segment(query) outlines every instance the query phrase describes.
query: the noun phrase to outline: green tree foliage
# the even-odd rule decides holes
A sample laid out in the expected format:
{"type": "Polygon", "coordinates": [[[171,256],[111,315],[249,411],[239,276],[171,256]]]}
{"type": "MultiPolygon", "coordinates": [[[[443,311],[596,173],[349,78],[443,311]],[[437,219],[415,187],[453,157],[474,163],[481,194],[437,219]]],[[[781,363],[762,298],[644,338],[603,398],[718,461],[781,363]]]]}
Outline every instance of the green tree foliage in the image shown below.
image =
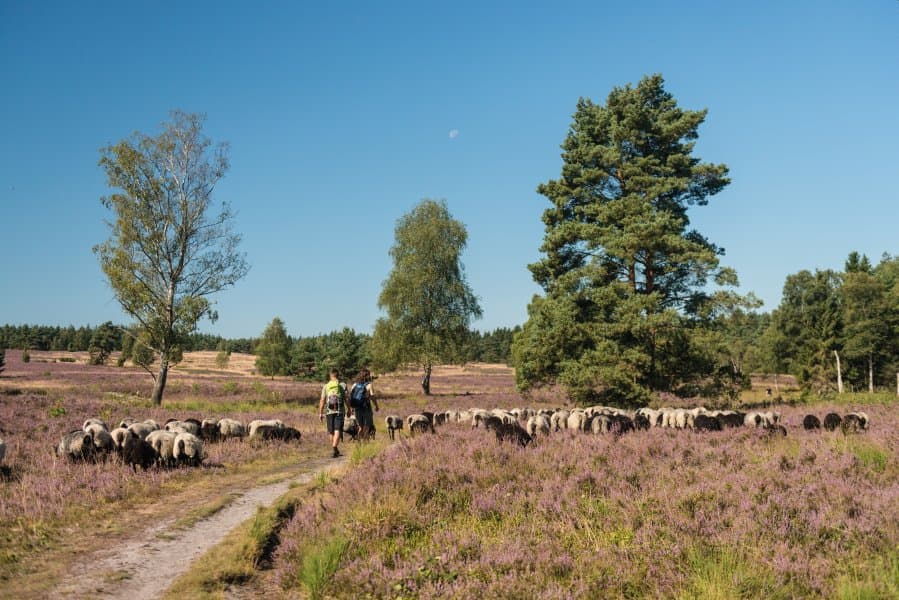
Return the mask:
{"type": "Polygon", "coordinates": [[[284,323],[280,318],[275,317],[265,330],[256,348],[256,368],[259,373],[265,376],[287,375],[288,371],[290,344],[284,323]]]}
{"type": "Polygon", "coordinates": [[[342,376],[348,379],[354,376],[360,370],[371,362],[370,356],[369,337],[356,332],[348,327],[341,330],[333,332],[321,338],[319,345],[320,351],[319,366],[319,378],[323,378],[327,374],[327,370],[333,367],[338,369],[342,376]]]}
{"type": "Polygon", "coordinates": [[[231,351],[228,344],[225,340],[220,340],[217,346],[217,352],[215,361],[218,369],[226,369],[229,363],[231,351]]]}
{"type": "Polygon", "coordinates": [[[403,365],[415,364],[423,368],[422,390],[426,395],[430,393],[431,366],[440,362],[461,362],[471,320],[482,315],[481,309],[465,278],[461,255],[467,242],[467,234],[464,224],[452,218],[445,202],[425,199],[399,220],[395,229],[395,243],[389,252],[394,266],[384,283],[378,302],[379,308],[386,310],[387,316],[377,321],[372,341],[372,354],[376,365],[388,370],[403,365]]]}
{"type": "Polygon", "coordinates": [[[818,270],[813,273],[805,270],[788,276],[784,285],[781,304],[772,314],[770,326],[763,339],[776,372],[785,367],[786,371],[796,376],[804,387],[819,393],[826,393],[835,390],[836,372],[834,351],[842,352],[842,311],[840,293],[841,278],[839,273],[829,270],[818,270]]]}
{"type": "Polygon", "coordinates": [[[21,360],[23,363],[29,363],[30,361],[30,354],[27,348],[23,349],[22,353],[21,360]]]}
{"type": "Polygon", "coordinates": [[[174,111],[160,134],[154,137],[139,133],[103,150],[100,162],[111,187],[119,191],[101,201],[113,214],[110,239],[94,248],[116,298],[127,313],[136,319],[145,334],[146,345],[160,357],[152,398],[155,404],[161,404],[169,368],[202,317],[216,319],[209,296],[232,285],[246,274],[248,267],[243,255],[236,250],[241,237],[232,231],[232,213],[226,204],[214,215],[212,197],[215,186],[228,170],[227,145],[214,146],[202,132],[203,116],[174,111]]]}
{"type": "Polygon", "coordinates": [[[708,355],[708,322],[724,305],[738,303],[739,297],[728,291],[710,291],[710,285],[736,285],[736,273],[718,264],[723,251],[689,226],[688,207],[704,205],[729,183],[727,166],[703,163],[692,152],[707,111],[683,110],[666,90],[661,75],[644,77],[636,87],[613,88],[604,106],[580,99],[563,148],[562,176],[537,187],[552,205],[543,214],[546,232],[541,250],[545,257],[529,267],[546,294],[532,299],[528,320],[512,347],[518,385],[524,392],[534,386],[559,381],[578,401],[645,403],[653,391],[693,387],[716,374],[718,367],[708,355]]]}
{"type": "Polygon", "coordinates": [[[120,330],[109,321],[102,324],[94,330],[89,346],[89,364],[98,365],[104,365],[113,351],[121,346],[121,335],[120,330]]]}

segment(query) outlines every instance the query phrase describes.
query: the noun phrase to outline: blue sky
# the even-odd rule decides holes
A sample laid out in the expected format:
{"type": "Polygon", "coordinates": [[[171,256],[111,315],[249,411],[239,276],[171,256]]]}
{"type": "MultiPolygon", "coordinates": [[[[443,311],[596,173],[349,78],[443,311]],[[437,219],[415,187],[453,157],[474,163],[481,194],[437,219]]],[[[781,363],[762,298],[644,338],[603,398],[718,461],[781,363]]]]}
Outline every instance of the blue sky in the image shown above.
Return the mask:
{"type": "Polygon", "coordinates": [[[840,268],[849,251],[899,254],[896,230],[899,201],[899,1],[734,2],[434,3],[25,2],[0,1],[0,240],[5,250],[0,269],[0,323],[87,324],[126,322],[90,249],[109,235],[99,198],[109,192],[97,163],[100,148],[138,131],[155,134],[171,108],[207,113],[206,134],[231,144],[232,168],[216,192],[239,212],[235,224],[252,268],[246,279],[216,297],[220,320],[200,329],[230,337],[257,336],[274,316],[281,316],[292,335],[310,335],[347,326],[369,332],[378,316],[376,297],[391,266],[388,255],[396,220],[422,198],[443,198],[469,231],[466,274],[485,311],[477,329],[521,324],[536,287],[526,267],[538,257],[546,199],[534,192],[537,184],[560,175],[560,147],[579,96],[603,102],[611,89],[658,71],[683,108],[709,108],[695,153],[704,160],[730,166],[733,184],[691,215],[694,226],[727,251],[723,263],[736,268],[744,291],[755,291],[769,310],[777,306],[785,276],[805,268],[840,268]]]}

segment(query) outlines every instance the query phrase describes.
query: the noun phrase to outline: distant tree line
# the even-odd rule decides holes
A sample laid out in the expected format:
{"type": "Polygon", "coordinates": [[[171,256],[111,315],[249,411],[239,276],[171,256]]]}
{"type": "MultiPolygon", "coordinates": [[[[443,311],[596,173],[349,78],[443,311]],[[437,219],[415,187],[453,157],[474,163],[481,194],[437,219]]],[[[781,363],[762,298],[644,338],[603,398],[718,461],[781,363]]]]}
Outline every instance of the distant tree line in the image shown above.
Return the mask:
{"type": "MultiPolygon", "coordinates": [[[[275,358],[273,363],[264,363],[260,373],[266,375],[291,375],[302,378],[323,379],[331,366],[337,366],[343,373],[350,373],[371,364],[370,335],[356,332],[348,327],[341,330],[310,336],[291,336],[284,332],[283,341],[278,340],[278,332],[274,330],[275,339],[270,339],[264,334],[258,338],[228,338],[207,333],[194,333],[188,336],[183,351],[205,351],[234,352],[275,358]]],[[[152,365],[153,357],[142,357],[134,342],[140,335],[139,329],[108,322],[95,327],[88,325],[81,326],[7,325],[0,326],[0,348],[49,351],[90,351],[97,357],[95,362],[104,363],[112,352],[123,352],[125,360],[147,361],[152,365]]],[[[509,363],[512,337],[521,327],[499,328],[489,332],[471,331],[463,348],[463,362],[509,363]]],[[[279,328],[285,329],[282,321],[279,328]]]]}

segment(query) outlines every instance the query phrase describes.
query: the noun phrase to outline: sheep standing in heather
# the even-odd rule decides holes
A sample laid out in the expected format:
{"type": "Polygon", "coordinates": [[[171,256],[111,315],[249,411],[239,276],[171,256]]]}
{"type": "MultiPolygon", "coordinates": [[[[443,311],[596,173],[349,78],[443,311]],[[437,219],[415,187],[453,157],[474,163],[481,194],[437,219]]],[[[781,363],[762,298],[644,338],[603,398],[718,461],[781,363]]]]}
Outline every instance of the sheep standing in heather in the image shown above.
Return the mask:
{"type": "Polygon", "coordinates": [[[485,422],[485,429],[494,431],[497,439],[500,442],[507,440],[513,441],[525,448],[532,440],[531,436],[524,430],[518,422],[510,423],[504,422],[502,418],[491,414],[485,422]]]}
{"type": "Polygon", "coordinates": [[[145,441],[155,450],[157,463],[161,466],[171,467],[175,467],[174,447],[177,434],[169,431],[159,431],[150,432],[145,441]]]}
{"type": "Polygon", "coordinates": [[[803,422],[803,429],[807,430],[821,429],[821,421],[814,415],[809,414],[804,417],[803,422]]]}
{"type": "Polygon", "coordinates": [[[538,433],[542,435],[549,435],[551,428],[551,424],[549,419],[543,415],[536,415],[528,418],[526,426],[526,431],[531,437],[535,437],[538,433]]]}
{"type": "Polygon", "coordinates": [[[390,441],[395,439],[395,430],[403,430],[403,419],[396,415],[389,415],[385,417],[385,422],[388,433],[390,441]]]}
{"type": "Polygon", "coordinates": [[[823,422],[824,429],[828,431],[833,431],[839,427],[842,423],[842,419],[839,414],[831,412],[826,415],[823,422]]]}
{"type": "Polygon", "coordinates": [[[199,436],[200,430],[200,424],[195,420],[186,420],[179,421],[173,420],[166,423],[164,429],[167,431],[178,433],[189,433],[195,436],[199,436]]]}
{"type": "Polygon", "coordinates": [[[126,418],[122,420],[119,423],[117,428],[126,429],[131,425],[137,422],[135,419],[131,418],[126,418]]]}
{"type": "Polygon", "coordinates": [[[694,417],[693,428],[699,431],[722,431],[722,423],[718,418],[704,414],[700,414],[694,417]]]}
{"type": "Polygon", "coordinates": [[[182,464],[188,464],[194,466],[199,466],[202,460],[203,445],[201,440],[196,436],[190,433],[179,433],[175,439],[173,454],[175,462],[182,464]]]}
{"type": "Polygon", "coordinates": [[[348,435],[352,441],[357,441],[360,431],[360,427],[355,416],[346,416],[344,419],[342,433],[348,435]]]}
{"type": "Polygon", "coordinates": [[[241,422],[230,418],[220,419],[218,423],[218,437],[221,439],[226,439],[235,437],[239,438],[244,436],[246,433],[246,429],[241,422]]]}
{"type": "Polygon", "coordinates": [[[723,428],[728,428],[743,427],[745,415],[739,412],[733,411],[723,411],[716,416],[723,428]]]}
{"type": "Polygon", "coordinates": [[[122,446],[124,441],[128,434],[129,430],[127,428],[119,427],[110,432],[110,433],[115,449],[119,452],[121,452],[122,446]]]}
{"type": "Polygon", "coordinates": [[[85,432],[88,432],[91,426],[96,426],[104,430],[108,431],[108,427],[105,421],[101,419],[97,418],[90,418],[84,421],[82,428],[85,432]]]}
{"type": "Polygon", "coordinates": [[[154,427],[152,424],[146,423],[134,423],[128,426],[128,430],[132,432],[143,440],[153,431],[159,430],[158,426],[154,427]]]}
{"type": "Polygon", "coordinates": [[[567,422],[570,412],[566,410],[560,410],[553,413],[550,417],[550,426],[552,431],[556,432],[567,428],[567,422]]]}
{"type": "Polygon", "coordinates": [[[92,456],[94,447],[91,435],[81,430],[77,430],[64,435],[57,447],[56,454],[61,458],[66,458],[73,461],[86,460],[92,456]]]}
{"type": "Polygon", "coordinates": [[[584,411],[576,410],[570,413],[566,421],[567,423],[567,429],[575,431],[586,431],[590,425],[590,421],[584,411]]]}
{"type": "Polygon", "coordinates": [[[411,434],[414,435],[418,433],[426,433],[428,432],[435,433],[434,427],[426,416],[422,414],[414,414],[407,417],[407,422],[411,434]]]}
{"type": "Polygon", "coordinates": [[[124,440],[122,448],[122,457],[125,464],[131,466],[135,473],[139,464],[145,471],[153,464],[156,459],[156,453],[152,446],[143,439],[134,430],[129,430],[128,436],[124,440]]]}
{"type": "Polygon", "coordinates": [[[868,422],[867,417],[864,413],[850,413],[844,417],[840,426],[841,430],[843,434],[851,433],[855,433],[866,430],[868,422]]]}
{"type": "Polygon", "coordinates": [[[104,429],[93,429],[90,433],[92,440],[95,455],[107,455],[113,452],[116,448],[114,441],[110,433],[104,429]]]}
{"type": "Polygon", "coordinates": [[[250,422],[247,428],[248,434],[250,438],[254,437],[255,429],[260,426],[271,426],[279,428],[284,428],[284,423],[280,420],[277,419],[273,420],[255,420],[250,422]]]}
{"type": "Polygon", "coordinates": [[[219,436],[219,419],[208,419],[208,418],[201,421],[199,437],[205,442],[213,442],[217,440],[219,436]]]}

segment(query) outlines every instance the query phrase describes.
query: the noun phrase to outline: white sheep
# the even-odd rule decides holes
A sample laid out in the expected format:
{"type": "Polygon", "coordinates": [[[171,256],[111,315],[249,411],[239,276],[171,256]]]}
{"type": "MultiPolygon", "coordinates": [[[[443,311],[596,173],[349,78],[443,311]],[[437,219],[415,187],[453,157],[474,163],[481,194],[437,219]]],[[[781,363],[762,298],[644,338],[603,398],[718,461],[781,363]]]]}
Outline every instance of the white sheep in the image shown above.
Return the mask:
{"type": "Polygon", "coordinates": [[[605,414],[596,414],[590,422],[591,431],[595,434],[607,433],[611,431],[612,425],[612,421],[611,417],[605,414]]]}
{"type": "Polygon", "coordinates": [[[485,422],[491,415],[491,413],[485,410],[481,409],[471,409],[472,419],[472,427],[479,427],[481,423],[485,422]]]}
{"type": "Polygon", "coordinates": [[[140,439],[145,440],[147,436],[150,433],[159,429],[158,426],[153,428],[153,425],[145,422],[137,422],[139,423],[134,423],[128,426],[128,430],[134,432],[140,439]]]}
{"type": "Polygon", "coordinates": [[[219,437],[223,439],[234,437],[242,437],[246,434],[246,430],[243,424],[239,421],[228,418],[223,418],[218,423],[219,437]]]}
{"type": "Polygon", "coordinates": [[[121,450],[124,441],[128,434],[128,429],[124,427],[119,427],[110,432],[111,437],[116,449],[121,450]]]}
{"type": "Polygon", "coordinates": [[[385,417],[385,423],[387,428],[389,439],[394,440],[395,438],[395,430],[403,430],[403,420],[400,416],[394,415],[389,415],[385,417]]]}
{"type": "Polygon", "coordinates": [[[144,423],[152,427],[153,430],[157,430],[161,429],[161,428],[158,423],[154,420],[150,418],[143,420],[143,424],[144,423]]]}
{"type": "Polygon", "coordinates": [[[167,466],[174,466],[175,462],[174,450],[177,434],[167,431],[157,430],[149,434],[145,441],[152,446],[157,455],[157,463],[167,466]]]}
{"type": "Polygon", "coordinates": [[[173,456],[174,460],[179,463],[185,463],[197,466],[201,463],[202,459],[203,445],[201,440],[196,436],[190,433],[178,433],[174,441],[173,456]]]}
{"type": "Polygon", "coordinates": [[[435,431],[431,422],[427,417],[421,414],[412,414],[407,417],[407,422],[411,434],[429,432],[433,432],[435,431]]]}
{"type": "Polygon", "coordinates": [[[575,431],[586,431],[590,420],[584,411],[575,410],[570,413],[567,420],[567,429],[575,431]]]}
{"type": "Polygon", "coordinates": [[[96,423],[89,433],[91,436],[95,452],[111,453],[116,447],[110,432],[104,429],[98,429],[96,423]]]}
{"type": "Polygon", "coordinates": [[[193,434],[194,436],[198,436],[200,428],[195,422],[185,420],[183,421],[170,421],[165,426],[165,430],[167,431],[179,433],[184,433],[184,432],[193,434]]]}
{"type": "Polygon", "coordinates": [[[108,433],[108,429],[101,424],[94,422],[85,422],[83,429],[84,432],[87,433],[93,437],[97,434],[104,433],[108,433]]]}
{"type": "Polygon", "coordinates": [[[528,418],[526,426],[526,431],[531,437],[535,437],[537,433],[544,435],[549,435],[551,427],[549,419],[542,415],[536,415],[528,418]]]}
{"type": "Polygon", "coordinates": [[[261,426],[265,426],[274,427],[278,429],[282,429],[285,427],[284,423],[280,420],[276,419],[272,420],[261,420],[257,419],[250,422],[247,428],[249,437],[255,437],[256,429],[261,426]]]}
{"type": "Polygon", "coordinates": [[[102,429],[108,431],[107,423],[101,419],[97,418],[91,418],[84,421],[82,428],[85,432],[89,432],[89,426],[97,426],[102,429]]]}
{"type": "Polygon", "coordinates": [[[570,411],[562,409],[554,412],[550,417],[550,424],[552,431],[559,431],[567,428],[567,420],[570,415],[570,411]]]}
{"type": "Polygon", "coordinates": [[[131,418],[126,418],[122,420],[121,420],[117,428],[126,429],[132,424],[136,423],[137,421],[135,419],[131,418]]]}

